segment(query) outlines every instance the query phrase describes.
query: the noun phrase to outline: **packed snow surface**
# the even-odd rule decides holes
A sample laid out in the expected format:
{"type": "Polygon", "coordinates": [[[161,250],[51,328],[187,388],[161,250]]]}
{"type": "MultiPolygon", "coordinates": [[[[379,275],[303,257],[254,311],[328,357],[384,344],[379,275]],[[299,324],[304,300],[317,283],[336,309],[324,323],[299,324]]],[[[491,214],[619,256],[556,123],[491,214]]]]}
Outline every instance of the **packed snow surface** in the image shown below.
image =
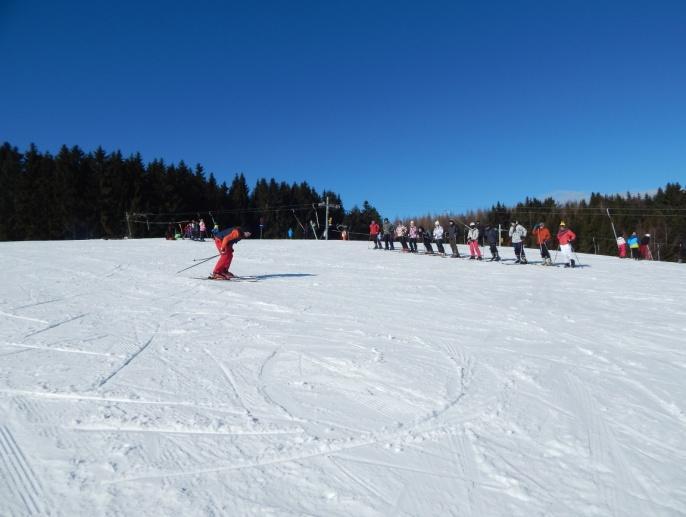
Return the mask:
{"type": "Polygon", "coordinates": [[[216,252],[212,242],[136,240],[0,243],[0,515],[150,515],[485,516],[582,515],[661,516],[686,514],[686,266],[579,255],[583,268],[569,269],[481,262],[372,250],[367,243],[245,240],[237,245],[232,271],[256,277],[255,281],[228,282],[204,280],[215,260],[177,274],[178,270],[216,252]]]}

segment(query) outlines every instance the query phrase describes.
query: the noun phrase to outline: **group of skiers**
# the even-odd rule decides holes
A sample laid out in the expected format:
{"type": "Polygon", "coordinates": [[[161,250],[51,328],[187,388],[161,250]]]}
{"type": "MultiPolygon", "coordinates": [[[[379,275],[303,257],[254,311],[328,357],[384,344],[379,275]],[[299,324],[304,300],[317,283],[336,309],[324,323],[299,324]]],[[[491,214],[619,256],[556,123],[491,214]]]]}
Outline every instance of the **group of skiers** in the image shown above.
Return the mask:
{"type": "MultiPolygon", "coordinates": [[[[395,250],[394,242],[400,242],[403,251],[417,253],[417,243],[421,242],[424,246],[427,254],[435,255],[432,244],[435,244],[439,255],[445,256],[444,241],[449,244],[452,252],[450,256],[454,258],[460,258],[457,242],[461,232],[454,219],[449,219],[447,229],[444,229],[439,220],[435,220],[433,231],[426,230],[423,226],[418,226],[412,220],[407,227],[399,220],[394,226],[386,217],[380,226],[376,221],[372,221],[369,227],[370,240],[374,241],[374,249],[395,250]]],[[[469,247],[469,260],[483,260],[481,246],[488,245],[491,253],[490,261],[501,261],[497,247],[499,239],[498,229],[489,224],[482,226],[479,221],[464,225],[467,229],[467,243],[469,247]]],[[[566,259],[565,267],[576,267],[576,262],[572,244],[576,237],[575,233],[561,221],[556,237],[561,255],[566,259]]],[[[508,234],[515,252],[516,264],[527,264],[524,248],[527,231],[525,227],[515,220],[510,225],[508,234]]],[[[542,265],[553,266],[550,251],[553,241],[551,233],[544,223],[539,223],[532,229],[543,260],[542,265]]]]}
{"type": "Polygon", "coordinates": [[[208,235],[206,224],[202,218],[201,219],[176,223],[170,222],[167,227],[165,238],[168,240],[184,239],[197,240],[203,242],[208,235]],[[180,231],[178,233],[175,227],[177,224],[180,231]]]}
{"type": "Polygon", "coordinates": [[[632,258],[638,260],[654,260],[649,246],[651,237],[650,233],[646,233],[643,237],[639,238],[636,232],[633,232],[626,240],[623,235],[617,236],[617,244],[620,258],[632,258]]]}

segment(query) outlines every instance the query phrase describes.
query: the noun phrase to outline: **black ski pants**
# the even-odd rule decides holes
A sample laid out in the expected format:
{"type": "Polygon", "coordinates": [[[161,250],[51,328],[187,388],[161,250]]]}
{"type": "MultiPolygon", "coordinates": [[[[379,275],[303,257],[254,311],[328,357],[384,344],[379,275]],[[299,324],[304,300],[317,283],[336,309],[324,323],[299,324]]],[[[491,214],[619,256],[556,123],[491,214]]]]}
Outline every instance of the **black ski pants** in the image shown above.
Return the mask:
{"type": "Polygon", "coordinates": [[[525,258],[525,254],[524,249],[523,242],[518,242],[520,243],[513,243],[515,254],[518,260],[524,260],[525,258]]]}
{"type": "Polygon", "coordinates": [[[431,244],[431,240],[428,238],[424,238],[423,241],[423,243],[427,253],[429,253],[433,254],[434,252],[433,248],[431,244]]]}
{"type": "Polygon", "coordinates": [[[449,242],[452,252],[453,256],[459,257],[459,253],[457,245],[457,240],[456,236],[450,236],[449,238],[449,242]]]}
{"type": "Polygon", "coordinates": [[[385,249],[388,250],[394,250],[394,245],[393,236],[389,233],[385,233],[384,236],[385,249]]]}

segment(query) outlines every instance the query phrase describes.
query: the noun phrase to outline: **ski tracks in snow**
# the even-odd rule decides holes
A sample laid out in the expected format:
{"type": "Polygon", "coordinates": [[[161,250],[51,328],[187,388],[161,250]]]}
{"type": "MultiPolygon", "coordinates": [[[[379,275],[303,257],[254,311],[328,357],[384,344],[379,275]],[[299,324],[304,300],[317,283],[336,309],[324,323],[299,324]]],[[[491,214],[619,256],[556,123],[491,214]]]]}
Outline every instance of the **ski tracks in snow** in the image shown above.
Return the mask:
{"type": "Polygon", "coordinates": [[[35,515],[45,515],[46,496],[43,487],[10,429],[6,425],[0,424],[0,477],[10,490],[4,491],[3,496],[0,500],[0,515],[16,516],[35,515]]]}
{"type": "Polygon", "coordinates": [[[590,461],[588,467],[594,483],[602,498],[603,508],[597,509],[602,513],[610,512],[619,515],[650,515],[657,505],[644,485],[629,468],[620,444],[616,440],[611,429],[603,417],[603,412],[581,379],[569,372],[565,372],[564,378],[572,396],[578,405],[578,416],[586,433],[587,446],[590,461]]]}
{"type": "Polygon", "coordinates": [[[159,323],[155,330],[149,339],[144,343],[140,347],[137,351],[132,354],[118,367],[114,370],[105,378],[100,380],[94,388],[101,388],[124,369],[150,345],[155,337],[158,333],[160,328],[159,323]]]}

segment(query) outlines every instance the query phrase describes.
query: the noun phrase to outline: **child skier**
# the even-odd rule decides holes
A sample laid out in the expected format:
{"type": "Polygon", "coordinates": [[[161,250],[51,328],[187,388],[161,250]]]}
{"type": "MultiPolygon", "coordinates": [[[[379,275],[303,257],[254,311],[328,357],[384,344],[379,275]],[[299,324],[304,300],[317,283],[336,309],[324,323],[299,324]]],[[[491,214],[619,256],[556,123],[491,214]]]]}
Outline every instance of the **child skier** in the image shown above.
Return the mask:
{"type": "Polygon", "coordinates": [[[552,237],[549,230],[544,226],[546,225],[542,222],[535,226],[532,232],[536,237],[537,241],[543,261],[543,266],[548,266],[552,265],[552,262],[549,251],[549,247],[550,241],[552,237]]]}
{"type": "Polygon", "coordinates": [[[617,243],[619,255],[619,258],[626,258],[627,254],[627,244],[625,239],[623,235],[621,235],[617,237],[617,243]]]}
{"type": "Polygon", "coordinates": [[[228,271],[231,264],[233,256],[233,245],[242,239],[250,237],[251,232],[245,232],[239,227],[235,227],[223,236],[221,231],[215,235],[214,240],[216,246],[220,254],[220,256],[215,266],[212,274],[210,278],[218,280],[230,280],[234,275],[228,271]]]}
{"type": "Polygon", "coordinates": [[[573,251],[571,243],[576,239],[576,234],[571,229],[567,228],[565,223],[561,220],[557,237],[560,247],[561,254],[566,257],[567,261],[564,266],[575,268],[575,261],[572,257],[573,251]]]}
{"type": "Polygon", "coordinates": [[[480,233],[478,228],[474,222],[471,222],[469,226],[468,238],[468,242],[470,251],[470,260],[479,259],[477,260],[482,260],[482,258],[479,243],[479,239],[480,233]]]}

